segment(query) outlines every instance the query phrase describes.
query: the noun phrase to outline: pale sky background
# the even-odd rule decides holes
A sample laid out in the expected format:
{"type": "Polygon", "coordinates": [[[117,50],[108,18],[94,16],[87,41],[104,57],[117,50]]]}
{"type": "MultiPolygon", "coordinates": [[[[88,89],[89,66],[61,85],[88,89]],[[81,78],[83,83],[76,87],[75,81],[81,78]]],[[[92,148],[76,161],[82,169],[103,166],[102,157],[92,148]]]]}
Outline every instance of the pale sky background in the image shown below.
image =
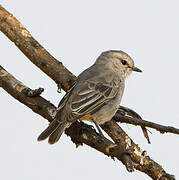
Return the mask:
{"type": "MultiPolygon", "coordinates": [[[[10,12],[27,28],[37,41],[76,75],[77,75],[92,64],[102,51],[111,49],[122,50],[126,52],[134,59],[136,66],[143,70],[142,74],[134,73],[128,78],[124,95],[121,104],[129,107],[135,110],[145,119],[154,122],[172,126],[179,127],[178,98],[179,100],[179,84],[178,80],[179,74],[178,68],[179,64],[179,5],[178,1],[154,0],[147,1],[143,0],[137,0],[133,1],[127,0],[92,0],[88,1],[80,0],[39,1],[35,0],[28,1],[20,0],[1,0],[0,3],[10,12]]],[[[76,149],[75,146],[65,134],[58,143],[52,147],[45,141],[40,143],[36,141],[38,135],[49,125],[47,121],[14,99],[2,89],[0,89],[0,106],[1,116],[0,135],[1,139],[0,158],[0,179],[27,180],[35,179],[52,180],[66,179],[81,180],[101,179],[146,180],[151,178],[140,172],[128,173],[121,162],[112,160],[108,157],[85,145],[76,149]]],[[[56,105],[57,105],[63,95],[57,93],[56,84],[28,60],[4,34],[0,33],[0,37],[1,57],[0,64],[18,79],[31,88],[44,87],[45,91],[42,96],[46,98],[56,105]]],[[[154,130],[150,133],[151,145],[147,144],[143,136],[140,128],[124,124],[122,127],[142,149],[147,151],[148,155],[164,167],[166,171],[179,177],[178,165],[179,159],[178,153],[179,143],[179,136],[172,134],[161,134],[154,130]]]]}

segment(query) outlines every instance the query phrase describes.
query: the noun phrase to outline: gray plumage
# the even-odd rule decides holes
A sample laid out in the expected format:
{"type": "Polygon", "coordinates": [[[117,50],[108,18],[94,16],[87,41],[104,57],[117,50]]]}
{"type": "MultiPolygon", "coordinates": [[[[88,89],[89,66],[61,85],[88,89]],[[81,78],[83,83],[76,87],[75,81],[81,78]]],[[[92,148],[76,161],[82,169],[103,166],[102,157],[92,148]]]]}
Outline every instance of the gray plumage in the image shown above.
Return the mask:
{"type": "Polygon", "coordinates": [[[113,117],[120,105],[120,104],[124,89],[124,85],[126,77],[133,71],[141,72],[138,68],[134,67],[134,63],[130,56],[125,53],[121,51],[108,51],[101,54],[93,65],[81,73],[77,78],[76,82],[66,95],[64,96],[59,105],[57,114],[55,118],[49,125],[46,130],[44,130],[38,138],[39,141],[43,140],[49,137],[49,143],[53,144],[57,142],[66,128],[67,128],[77,119],[90,121],[98,124],[102,124],[109,120],[113,117]]]}

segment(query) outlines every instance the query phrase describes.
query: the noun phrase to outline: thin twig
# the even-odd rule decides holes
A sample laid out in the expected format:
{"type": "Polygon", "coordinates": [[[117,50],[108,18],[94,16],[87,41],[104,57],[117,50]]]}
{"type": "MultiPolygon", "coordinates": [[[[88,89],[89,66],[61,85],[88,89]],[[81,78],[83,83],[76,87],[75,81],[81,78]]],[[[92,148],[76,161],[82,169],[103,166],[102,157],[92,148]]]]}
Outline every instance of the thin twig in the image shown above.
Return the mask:
{"type": "MultiPolygon", "coordinates": [[[[123,106],[120,106],[118,112],[115,114],[121,114],[121,110],[123,114],[124,112],[125,114],[121,116],[127,116],[125,115],[132,116],[130,117],[136,118],[142,121],[142,119],[140,115],[131,109],[123,106]]],[[[151,143],[149,137],[148,132],[145,126],[141,125],[141,128],[143,132],[144,136],[147,140],[149,144],[151,143]]]]}
{"type": "Polygon", "coordinates": [[[160,132],[161,133],[168,133],[179,134],[179,129],[175,128],[176,127],[166,126],[162,125],[148,121],[142,119],[142,122],[141,119],[134,118],[127,116],[121,116],[120,114],[116,113],[114,117],[114,120],[117,122],[130,124],[138,126],[143,126],[151,128],[156,130],[160,132]]]}

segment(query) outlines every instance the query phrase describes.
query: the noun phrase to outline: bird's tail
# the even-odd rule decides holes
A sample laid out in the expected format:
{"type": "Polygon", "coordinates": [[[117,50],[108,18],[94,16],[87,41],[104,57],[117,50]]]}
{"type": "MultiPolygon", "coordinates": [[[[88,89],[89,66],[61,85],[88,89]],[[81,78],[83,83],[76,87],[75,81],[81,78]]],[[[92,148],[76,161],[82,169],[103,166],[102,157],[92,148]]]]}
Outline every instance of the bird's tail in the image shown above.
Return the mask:
{"type": "Polygon", "coordinates": [[[60,138],[62,134],[65,130],[65,129],[69,127],[72,123],[67,121],[59,121],[58,119],[54,119],[49,125],[40,135],[38,138],[38,141],[40,141],[44,140],[49,137],[48,142],[49,144],[53,144],[57,142],[60,138]]]}

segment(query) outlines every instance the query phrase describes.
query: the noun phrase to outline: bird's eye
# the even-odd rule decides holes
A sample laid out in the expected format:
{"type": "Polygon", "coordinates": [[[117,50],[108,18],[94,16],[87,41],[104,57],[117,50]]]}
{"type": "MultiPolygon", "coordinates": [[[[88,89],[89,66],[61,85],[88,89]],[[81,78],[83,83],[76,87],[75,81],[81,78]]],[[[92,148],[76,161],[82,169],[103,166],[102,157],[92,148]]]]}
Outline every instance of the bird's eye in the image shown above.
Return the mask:
{"type": "Polygon", "coordinates": [[[127,64],[127,61],[122,59],[121,62],[124,66],[125,65],[127,64]]]}

